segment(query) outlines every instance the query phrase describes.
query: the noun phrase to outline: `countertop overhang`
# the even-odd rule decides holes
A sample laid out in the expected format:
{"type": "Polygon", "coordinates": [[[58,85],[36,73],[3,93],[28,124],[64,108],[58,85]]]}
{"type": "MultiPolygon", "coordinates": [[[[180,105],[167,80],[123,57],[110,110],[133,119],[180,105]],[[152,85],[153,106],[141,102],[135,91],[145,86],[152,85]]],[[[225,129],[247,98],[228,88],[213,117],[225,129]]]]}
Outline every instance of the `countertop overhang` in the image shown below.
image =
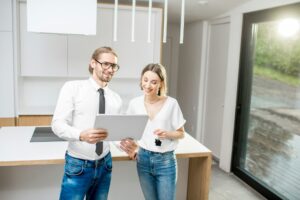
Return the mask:
{"type": "MultiPolygon", "coordinates": [[[[32,165],[39,165],[60,164],[64,164],[64,157],[67,147],[68,143],[65,141],[41,142],[30,142],[32,136],[34,131],[35,127],[32,126],[28,127],[2,127],[0,130],[0,166],[9,166],[32,165]]],[[[204,146],[187,133],[186,132],[184,139],[180,140],[178,147],[175,151],[177,158],[183,158],[204,157],[211,156],[211,151],[204,146]]],[[[112,142],[110,142],[110,148],[113,160],[114,161],[123,161],[130,160],[126,153],[122,151],[112,142]]]]}

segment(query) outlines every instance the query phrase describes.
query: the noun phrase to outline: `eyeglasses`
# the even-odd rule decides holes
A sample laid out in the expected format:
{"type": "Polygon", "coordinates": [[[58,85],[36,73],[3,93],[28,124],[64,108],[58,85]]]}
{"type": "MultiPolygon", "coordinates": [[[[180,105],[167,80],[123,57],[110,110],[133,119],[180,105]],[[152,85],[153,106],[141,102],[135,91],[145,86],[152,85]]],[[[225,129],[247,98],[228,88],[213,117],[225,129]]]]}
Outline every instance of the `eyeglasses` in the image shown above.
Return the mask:
{"type": "Polygon", "coordinates": [[[113,68],[111,69],[115,72],[119,70],[120,66],[118,64],[107,62],[101,62],[95,59],[96,62],[100,64],[102,68],[106,70],[106,69],[113,68]]]}

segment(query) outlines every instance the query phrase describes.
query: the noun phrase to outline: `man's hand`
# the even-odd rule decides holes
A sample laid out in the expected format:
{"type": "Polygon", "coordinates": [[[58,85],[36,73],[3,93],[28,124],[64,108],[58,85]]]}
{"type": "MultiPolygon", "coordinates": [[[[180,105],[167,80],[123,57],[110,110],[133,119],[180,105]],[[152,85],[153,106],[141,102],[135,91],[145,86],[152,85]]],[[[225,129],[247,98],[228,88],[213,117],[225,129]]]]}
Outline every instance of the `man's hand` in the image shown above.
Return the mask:
{"type": "Polygon", "coordinates": [[[126,152],[130,158],[130,159],[135,160],[136,158],[136,151],[138,147],[137,143],[132,139],[130,138],[126,138],[122,140],[121,140],[120,144],[120,148],[126,152]]]}
{"type": "Polygon", "coordinates": [[[105,139],[108,135],[108,133],[106,129],[89,129],[82,131],[80,134],[80,141],[84,141],[91,144],[96,144],[96,143],[101,141],[105,139]]]}

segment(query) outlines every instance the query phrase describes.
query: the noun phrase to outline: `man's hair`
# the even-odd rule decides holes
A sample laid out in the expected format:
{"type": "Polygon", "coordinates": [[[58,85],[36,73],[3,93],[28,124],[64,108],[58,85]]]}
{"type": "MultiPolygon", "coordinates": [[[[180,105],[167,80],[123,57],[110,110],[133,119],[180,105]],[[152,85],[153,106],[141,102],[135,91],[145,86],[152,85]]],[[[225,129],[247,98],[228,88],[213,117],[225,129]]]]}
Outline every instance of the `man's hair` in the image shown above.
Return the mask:
{"type": "MultiPolygon", "coordinates": [[[[115,51],[110,47],[99,47],[101,48],[97,48],[92,55],[91,59],[98,60],[101,55],[105,53],[110,53],[117,57],[118,57],[115,51]]],[[[89,72],[92,74],[93,73],[93,69],[89,64],[89,72]]]]}
{"type": "Polygon", "coordinates": [[[142,78],[144,74],[148,71],[151,71],[157,74],[160,79],[161,83],[161,87],[159,88],[158,95],[161,96],[166,96],[167,94],[167,76],[165,68],[163,65],[156,63],[151,63],[144,67],[144,69],[142,71],[141,75],[140,86],[142,90],[142,78]]]}

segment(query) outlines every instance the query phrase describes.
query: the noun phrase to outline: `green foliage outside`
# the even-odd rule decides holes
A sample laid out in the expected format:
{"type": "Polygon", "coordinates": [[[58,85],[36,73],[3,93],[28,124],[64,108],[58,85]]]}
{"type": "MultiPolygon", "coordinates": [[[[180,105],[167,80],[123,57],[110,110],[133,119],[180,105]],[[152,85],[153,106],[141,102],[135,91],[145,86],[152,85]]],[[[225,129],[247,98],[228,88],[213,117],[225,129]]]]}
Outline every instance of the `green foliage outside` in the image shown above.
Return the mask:
{"type": "Polygon", "coordinates": [[[254,74],[260,76],[271,79],[276,80],[277,80],[286,84],[297,87],[298,86],[300,86],[300,78],[289,75],[287,75],[277,71],[278,70],[274,70],[271,68],[264,68],[266,67],[255,66],[254,69],[254,74]]]}
{"type": "Polygon", "coordinates": [[[285,38],[279,35],[277,31],[277,23],[264,23],[257,25],[257,33],[255,49],[255,68],[255,74],[260,75],[274,79],[279,80],[291,85],[300,85],[298,80],[300,75],[300,38],[299,34],[289,38],[285,38]]]}

